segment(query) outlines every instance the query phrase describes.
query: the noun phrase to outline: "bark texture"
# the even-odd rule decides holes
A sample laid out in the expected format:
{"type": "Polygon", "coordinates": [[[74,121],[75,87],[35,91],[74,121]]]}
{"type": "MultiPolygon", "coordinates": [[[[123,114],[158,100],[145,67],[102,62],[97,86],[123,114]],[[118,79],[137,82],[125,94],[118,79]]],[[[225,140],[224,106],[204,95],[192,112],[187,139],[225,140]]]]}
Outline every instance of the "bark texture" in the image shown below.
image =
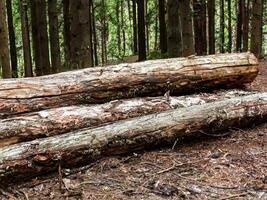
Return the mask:
{"type": "Polygon", "coordinates": [[[201,105],[205,103],[228,99],[239,96],[247,95],[253,93],[239,90],[234,90],[232,91],[222,92],[215,94],[206,94],[186,96],[176,97],[162,97],[138,98],[126,100],[116,100],[105,104],[88,106],[74,106],[51,109],[34,113],[28,115],[0,120],[0,147],[2,147],[21,142],[29,141],[34,139],[53,136],[88,127],[99,126],[106,123],[140,116],[164,111],[174,109],[192,106],[193,105],[201,105]]]}
{"type": "Polygon", "coordinates": [[[46,76],[33,78],[6,80],[0,81],[0,116],[5,117],[16,114],[56,107],[81,104],[86,103],[93,103],[106,102],[115,99],[136,97],[139,96],[155,96],[165,94],[169,89],[172,94],[183,94],[195,91],[202,91],[223,88],[235,88],[244,84],[252,82],[258,74],[258,61],[252,53],[242,53],[240,54],[221,54],[209,56],[171,59],[148,61],[140,63],[123,64],[99,68],[92,68],[46,76]]]}
{"type": "Polygon", "coordinates": [[[222,101],[209,103],[202,105],[191,106],[187,108],[178,109],[131,119],[125,120],[95,128],[87,129],[62,135],[20,144],[8,146],[0,149],[0,182],[5,184],[11,181],[19,181],[34,177],[38,175],[57,170],[59,163],[62,168],[68,168],[89,163],[100,157],[125,153],[167,143],[172,143],[178,138],[206,133],[211,134],[217,131],[240,126],[255,122],[266,121],[267,117],[267,93],[260,93],[242,97],[238,97],[222,101]]]}

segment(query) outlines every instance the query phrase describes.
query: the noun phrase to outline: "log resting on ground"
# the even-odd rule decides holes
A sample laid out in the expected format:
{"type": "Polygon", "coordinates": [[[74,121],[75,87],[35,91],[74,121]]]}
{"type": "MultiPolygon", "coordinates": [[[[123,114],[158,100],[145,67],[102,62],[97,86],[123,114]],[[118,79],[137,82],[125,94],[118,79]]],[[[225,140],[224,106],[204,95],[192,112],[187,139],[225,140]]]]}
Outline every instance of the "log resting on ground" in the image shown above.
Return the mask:
{"type": "Polygon", "coordinates": [[[5,183],[12,181],[24,180],[38,175],[57,170],[59,163],[64,169],[89,163],[103,156],[115,155],[143,149],[153,145],[158,145],[167,142],[173,142],[180,137],[196,135],[200,133],[214,133],[219,130],[224,130],[228,128],[251,124],[253,122],[259,122],[267,119],[267,93],[243,96],[221,101],[192,106],[185,108],[171,110],[160,113],[124,120],[94,128],[86,129],[81,131],[73,132],[61,135],[8,146],[0,149],[0,182],[5,183]]]}
{"type": "Polygon", "coordinates": [[[193,91],[204,91],[222,88],[235,88],[252,82],[258,74],[258,61],[254,55],[250,53],[240,53],[236,54],[222,54],[198,57],[167,59],[141,62],[139,63],[123,64],[105,67],[91,68],[52,75],[40,77],[20,79],[12,79],[0,81],[0,117],[4,118],[11,115],[33,111],[37,111],[51,108],[82,104],[101,103],[116,99],[137,97],[138,96],[160,96],[170,90],[172,94],[184,94],[193,91]]]}
{"type": "Polygon", "coordinates": [[[247,95],[253,93],[240,90],[233,90],[231,91],[225,91],[214,94],[209,94],[205,93],[201,94],[187,96],[173,97],[156,97],[136,98],[132,99],[111,101],[111,102],[104,104],[87,106],[85,105],[64,107],[51,109],[16,117],[0,120],[0,147],[2,147],[13,144],[33,140],[39,138],[47,137],[69,132],[79,129],[102,125],[105,123],[126,119],[173,109],[186,107],[194,105],[200,105],[209,102],[213,102],[219,100],[229,99],[234,97],[247,95]]]}

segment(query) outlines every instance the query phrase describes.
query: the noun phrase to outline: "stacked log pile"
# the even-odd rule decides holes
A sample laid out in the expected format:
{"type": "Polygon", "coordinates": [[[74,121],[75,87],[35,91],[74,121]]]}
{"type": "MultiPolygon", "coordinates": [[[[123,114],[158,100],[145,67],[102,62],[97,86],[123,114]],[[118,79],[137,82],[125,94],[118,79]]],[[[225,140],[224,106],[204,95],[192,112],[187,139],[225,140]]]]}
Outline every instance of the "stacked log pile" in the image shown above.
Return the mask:
{"type": "Polygon", "coordinates": [[[58,167],[70,168],[87,164],[103,156],[122,154],[162,144],[173,142],[179,137],[204,133],[212,134],[236,126],[248,125],[255,122],[264,121],[267,116],[267,93],[261,93],[238,90],[229,90],[222,92],[202,93],[185,96],[173,96],[195,92],[205,92],[225,88],[239,88],[252,82],[258,74],[258,62],[254,55],[249,53],[223,54],[209,56],[148,61],[142,63],[124,64],[108,67],[87,69],[36,78],[16,79],[0,81],[0,183],[7,183],[35,177],[42,174],[55,171],[58,167]]]}

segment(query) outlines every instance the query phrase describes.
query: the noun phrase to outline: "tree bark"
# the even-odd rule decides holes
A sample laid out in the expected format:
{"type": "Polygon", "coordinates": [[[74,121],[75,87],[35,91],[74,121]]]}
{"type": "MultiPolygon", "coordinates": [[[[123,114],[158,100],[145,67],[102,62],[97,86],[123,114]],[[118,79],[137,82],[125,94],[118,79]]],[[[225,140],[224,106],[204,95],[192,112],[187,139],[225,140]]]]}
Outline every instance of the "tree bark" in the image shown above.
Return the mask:
{"type": "Polygon", "coordinates": [[[105,156],[116,155],[153,147],[165,144],[172,144],[177,138],[190,137],[207,133],[216,135],[216,132],[226,130],[233,127],[238,127],[247,126],[252,123],[258,123],[267,119],[267,93],[256,94],[233,98],[227,100],[208,103],[201,105],[191,106],[187,108],[176,109],[160,113],[153,114],[131,119],[120,121],[95,128],[91,128],[62,135],[6,147],[0,149],[0,182],[3,184],[13,181],[19,181],[35,177],[35,176],[57,170],[59,165],[64,168],[70,168],[76,166],[82,166],[105,156]]]}
{"type": "Polygon", "coordinates": [[[236,50],[237,52],[241,52],[242,48],[242,18],[243,12],[242,14],[242,9],[243,1],[245,0],[238,0],[237,5],[237,31],[236,46],[236,50]]]}
{"type": "Polygon", "coordinates": [[[96,27],[95,16],[95,12],[94,1],[92,0],[92,23],[93,39],[94,55],[94,61],[95,66],[98,66],[98,45],[97,36],[96,27]]]}
{"type": "Polygon", "coordinates": [[[12,74],[12,78],[17,78],[18,76],[18,68],[17,57],[16,40],[15,32],[14,27],[13,21],[12,4],[12,0],[6,0],[7,15],[8,21],[8,27],[10,46],[10,50],[11,64],[12,74]]]}
{"type": "Polygon", "coordinates": [[[181,57],[182,55],[182,43],[181,26],[179,12],[179,5],[177,0],[168,0],[167,3],[167,14],[168,18],[167,23],[167,36],[168,56],[171,58],[177,57],[181,57]]]}
{"type": "Polygon", "coordinates": [[[158,0],[159,17],[159,21],[160,35],[160,49],[162,54],[167,53],[167,31],[165,17],[166,11],[166,7],[165,0],[158,0]]]}
{"type": "Polygon", "coordinates": [[[242,14],[243,34],[243,39],[242,37],[243,41],[243,52],[247,52],[248,50],[248,40],[249,18],[249,0],[244,0],[242,8],[243,12],[242,10],[243,16],[242,14]]]}
{"type": "Polygon", "coordinates": [[[52,68],[52,73],[56,73],[60,71],[61,71],[61,62],[60,53],[59,34],[58,16],[57,1],[58,0],[48,0],[48,6],[49,24],[50,42],[51,60],[51,65],[52,63],[51,70],[52,68]]]}
{"type": "Polygon", "coordinates": [[[74,106],[51,109],[17,117],[0,120],[0,147],[2,147],[17,143],[34,140],[34,139],[53,136],[84,128],[99,126],[103,124],[125,119],[131,118],[178,108],[188,107],[194,105],[201,105],[208,102],[212,102],[220,100],[230,99],[234,97],[247,95],[253,93],[239,90],[234,90],[232,91],[221,92],[214,94],[206,94],[186,96],[176,97],[156,97],[138,98],[126,100],[116,100],[105,104],[88,106],[74,106]]]}
{"type": "Polygon", "coordinates": [[[251,42],[251,52],[253,52],[258,58],[261,56],[262,48],[262,28],[263,10],[263,0],[253,0],[252,9],[252,23],[251,42]]]}
{"type": "Polygon", "coordinates": [[[215,0],[208,0],[208,30],[209,46],[209,54],[215,54],[215,0]]]}
{"type": "Polygon", "coordinates": [[[231,0],[227,0],[228,6],[228,53],[231,53],[232,51],[232,11],[231,4],[231,0]]]}
{"type": "Polygon", "coordinates": [[[183,51],[183,56],[189,56],[194,54],[195,53],[194,49],[194,45],[193,28],[192,17],[191,13],[192,13],[190,5],[191,5],[189,0],[181,0],[179,1],[181,16],[182,33],[183,51]]]}
{"type": "Polygon", "coordinates": [[[225,26],[224,22],[225,24],[224,9],[224,0],[220,0],[220,52],[223,53],[225,52],[224,49],[225,38],[224,33],[225,26]]]}
{"type": "Polygon", "coordinates": [[[30,42],[29,27],[27,11],[28,9],[28,5],[26,1],[25,0],[21,0],[19,1],[20,11],[21,25],[22,37],[23,49],[24,67],[24,73],[25,77],[32,77],[33,75],[32,63],[31,50],[30,42]]]}
{"type": "Polygon", "coordinates": [[[18,80],[8,80],[0,82],[0,117],[4,117],[15,114],[46,109],[48,108],[86,103],[93,103],[106,102],[115,99],[149,95],[152,96],[161,95],[170,90],[171,94],[183,94],[195,91],[203,91],[221,88],[235,88],[243,85],[243,84],[252,82],[258,74],[258,62],[254,55],[249,53],[243,53],[239,54],[221,54],[209,56],[171,59],[151,61],[140,63],[123,64],[101,68],[92,68],[53,75],[41,77],[18,80]]]}
{"type": "Polygon", "coordinates": [[[11,78],[12,76],[11,68],[10,63],[10,58],[8,40],[8,30],[6,12],[6,7],[5,2],[6,1],[2,0],[0,2],[0,63],[2,67],[2,77],[5,78],[11,78]]]}
{"type": "Polygon", "coordinates": [[[64,52],[65,64],[64,62],[65,67],[70,68],[70,42],[71,38],[70,29],[70,19],[69,0],[63,0],[63,10],[64,26],[64,30],[63,28],[64,34],[64,52]]]}
{"type": "Polygon", "coordinates": [[[138,6],[138,45],[139,57],[139,61],[143,61],[146,60],[146,34],[145,17],[145,0],[139,0],[137,4],[138,6]]]}
{"type": "Polygon", "coordinates": [[[133,38],[134,50],[134,54],[138,54],[138,29],[137,20],[136,5],[137,4],[136,0],[132,0],[133,2],[133,38]]]}
{"type": "Polygon", "coordinates": [[[78,69],[90,67],[92,66],[91,54],[90,37],[89,11],[89,5],[88,0],[70,0],[70,30],[71,34],[70,47],[70,59],[71,67],[78,69]]]}

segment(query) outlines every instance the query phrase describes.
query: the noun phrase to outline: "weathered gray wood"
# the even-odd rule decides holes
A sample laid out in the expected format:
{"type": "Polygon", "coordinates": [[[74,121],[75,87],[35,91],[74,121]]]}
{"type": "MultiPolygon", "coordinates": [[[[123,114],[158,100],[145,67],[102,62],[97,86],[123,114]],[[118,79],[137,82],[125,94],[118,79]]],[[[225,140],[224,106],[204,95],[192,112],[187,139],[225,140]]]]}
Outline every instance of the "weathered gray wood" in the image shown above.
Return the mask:
{"type": "Polygon", "coordinates": [[[252,122],[267,121],[267,93],[248,95],[241,97],[237,97],[222,101],[214,102],[178,109],[168,111],[120,121],[95,128],[87,129],[62,135],[9,146],[0,149],[0,182],[5,183],[12,181],[24,180],[38,175],[56,170],[60,162],[62,168],[77,166],[91,162],[100,157],[105,156],[130,152],[139,149],[143,149],[148,146],[160,144],[164,142],[174,142],[176,138],[199,133],[204,132],[210,133],[219,130],[227,129],[227,128],[240,125],[247,125],[252,122]]]}
{"type": "Polygon", "coordinates": [[[18,117],[9,118],[0,120],[0,148],[12,144],[33,140],[39,138],[57,135],[79,129],[89,127],[98,126],[105,123],[121,120],[164,111],[172,109],[186,107],[194,105],[200,105],[207,102],[213,102],[217,100],[222,100],[245,95],[252,94],[252,92],[247,92],[240,90],[235,90],[231,91],[219,92],[215,94],[204,94],[175,97],[157,97],[137,98],[125,100],[118,100],[103,104],[87,106],[85,105],[64,107],[51,109],[25,115],[18,117]]]}
{"type": "Polygon", "coordinates": [[[37,111],[51,108],[88,103],[94,103],[107,102],[114,99],[137,97],[138,96],[155,96],[162,95],[169,90],[174,94],[184,94],[191,91],[201,91],[224,87],[229,88],[238,87],[244,84],[252,82],[258,74],[258,62],[255,56],[250,53],[242,53],[238,54],[222,54],[198,57],[168,59],[162,60],[148,61],[139,63],[123,64],[106,67],[91,68],[87,69],[34,78],[14,79],[0,81],[0,117],[4,118],[11,115],[33,111],[37,111]]]}

